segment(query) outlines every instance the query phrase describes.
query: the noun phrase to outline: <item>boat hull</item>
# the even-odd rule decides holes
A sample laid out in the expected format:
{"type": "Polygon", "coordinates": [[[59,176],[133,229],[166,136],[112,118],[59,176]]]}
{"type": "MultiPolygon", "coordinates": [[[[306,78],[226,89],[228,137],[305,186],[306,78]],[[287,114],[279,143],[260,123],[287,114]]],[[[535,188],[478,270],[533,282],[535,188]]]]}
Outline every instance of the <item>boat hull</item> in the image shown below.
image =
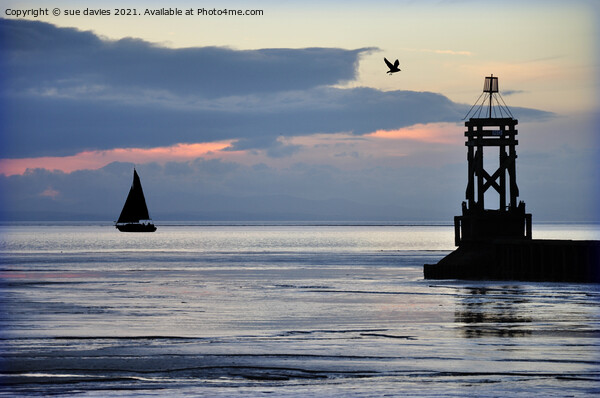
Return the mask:
{"type": "Polygon", "coordinates": [[[127,224],[119,224],[115,226],[119,231],[124,232],[153,232],[157,229],[155,225],[150,223],[148,224],[133,223],[129,223],[127,224]]]}

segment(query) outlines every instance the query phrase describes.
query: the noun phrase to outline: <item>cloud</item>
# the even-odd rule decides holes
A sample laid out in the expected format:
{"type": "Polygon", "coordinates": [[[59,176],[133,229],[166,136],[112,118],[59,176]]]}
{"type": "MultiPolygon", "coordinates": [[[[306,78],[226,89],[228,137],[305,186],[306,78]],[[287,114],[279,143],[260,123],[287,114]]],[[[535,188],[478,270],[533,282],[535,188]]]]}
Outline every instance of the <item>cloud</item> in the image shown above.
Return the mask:
{"type": "MultiPolygon", "coordinates": [[[[466,183],[465,145],[453,145],[450,154],[439,153],[435,143],[422,143],[421,151],[387,162],[391,153],[380,154],[374,164],[360,152],[354,156],[350,146],[341,146],[337,152],[331,148],[319,149],[330,154],[329,159],[299,161],[282,166],[275,166],[263,163],[244,164],[220,159],[197,159],[160,164],[148,163],[137,166],[152,215],[159,224],[171,220],[382,220],[447,221],[459,213],[466,183]],[[430,158],[449,157],[446,161],[436,163],[430,158]],[[421,165],[413,160],[420,157],[425,158],[421,165]]],[[[132,163],[113,163],[97,170],[81,170],[70,173],[33,169],[22,175],[0,176],[0,192],[10,192],[0,210],[0,218],[36,220],[61,219],[114,220],[118,215],[131,184],[132,163]]],[[[590,192],[598,178],[596,153],[576,151],[540,151],[537,157],[527,150],[519,152],[518,176],[522,199],[533,213],[535,223],[543,220],[598,221],[597,195],[590,192]],[[565,195],[565,192],[579,192],[579,195],[565,195]]],[[[387,141],[401,145],[404,137],[378,138],[369,136],[361,139],[387,141]]],[[[458,140],[463,141],[462,128],[456,126],[458,140]]],[[[523,126],[530,134],[537,134],[528,126],[523,126]]]]}
{"type": "MultiPolygon", "coordinates": [[[[11,193],[0,198],[5,219],[111,219],[117,216],[131,182],[131,162],[137,162],[152,213],[158,219],[326,219],[445,220],[455,214],[464,195],[464,152],[462,128],[456,125],[471,105],[457,103],[438,93],[400,90],[384,91],[366,87],[339,87],[341,83],[355,78],[360,56],[372,50],[365,48],[351,50],[331,48],[240,50],[214,47],[171,49],[134,39],[107,41],[89,32],[60,28],[40,22],[0,20],[0,34],[6,45],[2,47],[0,99],[1,124],[0,167],[4,171],[13,166],[17,172],[0,174],[0,191],[11,193]]],[[[522,121],[543,119],[551,114],[533,109],[510,108],[522,121]]]]}
{"type": "Polygon", "coordinates": [[[23,174],[27,169],[44,168],[51,170],[59,170],[65,172],[70,172],[83,169],[98,169],[112,162],[123,162],[146,163],[154,161],[165,162],[172,160],[184,160],[215,155],[220,151],[230,147],[231,141],[220,142],[185,144],[178,144],[167,147],[156,147],[147,149],[137,148],[118,148],[107,150],[84,151],[71,156],[62,156],[14,159],[0,159],[0,173],[6,175],[23,174]]]}
{"type": "MultiPolygon", "coordinates": [[[[229,140],[239,140],[234,149],[267,148],[277,144],[278,136],[293,136],[326,133],[351,132],[355,134],[366,134],[379,130],[391,130],[418,124],[456,121],[461,119],[469,109],[467,105],[454,103],[442,95],[428,92],[396,91],[384,92],[369,88],[342,89],[327,87],[320,87],[307,90],[286,102],[284,94],[262,99],[262,107],[236,110],[195,108],[187,109],[173,109],[158,105],[123,104],[111,101],[98,101],[83,98],[77,99],[38,97],[15,97],[4,105],[8,117],[4,121],[5,141],[0,153],[2,158],[13,158],[47,156],[65,156],[88,150],[106,150],[114,148],[147,148],[171,146],[180,143],[200,143],[229,140]]],[[[512,112],[522,117],[540,118],[550,114],[540,111],[512,108],[512,112]]]]}
{"type": "Polygon", "coordinates": [[[236,139],[240,141],[238,149],[276,145],[277,137],[350,131],[361,135],[380,129],[393,129],[420,123],[457,120],[466,112],[465,106],[453,103],[445,97],[432,93],[406,92],[382,92],[369,88],[341,89],[325,87],[304,91],[302,98],[284,105],[265,99],[261,109],[236,110],[170,109],[163,106],[127,104],[89,99],[76,99],[37,97],[16,97],[4,104],[9,117],[4,121],[6,134],[1,157],[6,158],[45,156],[65,156],[87,150],[101,150],[120,148],[170,146],[179,143],[210,142],[236,139]]]}
{"type": "Polygon", "coordinates": [[[515,89],[517,90],[503,90],[502,93],[503,95],[507,96],[526,93],[529,92],[525,90],[521,90],[515,89]]]}
{"type": "Polygon", "coordinates": [[[457,144],[455,143],[462,138],[455,133],[461,130],[453,123],[442,123],[440,124],[429,124],[425,125],[417,124],[406,128],[393,130],[379,130],[370,134],[368,136],[386,139],[397,139],[412,140],[430,143],[457,144]]]}
{"type": "Polygon", "coordinates": [[[50,187],[46,189],[39,195],[42,196],[49,197],[54,199],[55,198],[61,193],[59,192],[50,187]]]}
{"type": "Polygon", "coordinates": [[[6,56],[2,70],[9,76],[7,89],[19,91],[31,90],[60,93],[78,91],[137,90],[162,92],[211,98],[234,95],[303,89],[323,85],[331,85],[354,79],[359,55],[370,50],[366,48],[354,50],[326,48],[237,50],[221,47],[212,47],[173,49],[162,47],[137,39],[127,38],[116,41],[103,40],[91,32],[84,32],[69,28],[58,28],[46,23],[0,19],[0,31],[4,39],[6,56]]]}
{"type": "Polygon", "coordinates": [[[406,48],[402,48],[402,50],[406,51],[417,52],[421,52],[438,54],[447,55],[455,55],[470,56],[474,54],[470,51],[458,50],[443,49],[445,50],[437,49],[422,49],[406,48]]]}
{"type": "MultiPolygon", "coordinates": [[[[277,220],[402,220],[435,217],[458,206],[462,188],[454,188],[457,203],[448,203],[444,211],[432,210],[426,206],[438,201],[440,191],[458,179],[447,167],[445,171],[411,167],[400,169],[377,168],[357,171],[350,173],[331,165],[298,163],[285,168],[275,168],[263,164],[249,166],[216,159],[198,159],[188,162],[171,162],[164,165],[153,163],[138,166],[150,212],[158,224],[170,220],[277,220]],[[426,184],[425,191],[407,190],[403,187],[418,181],[428,181],[440,174],[447,178],[445,182],[438,184],[426,184]],[[424,195],[423,199],[415,204],[414,195],[424,195]]],[[[114,163],[98,170],[82,170],[71,173],[51,172],[41,169],[31,170],[23,175],[0,176],[0,188],[13,192],[0,212],[0,219],[62,219],[113,220],[119,213],[131,184],[132,164],[114,163]],[[54,197],[40,195],[40,187],[48,187],[61,194],[54,197]]]]}
{"type": "MultiPolygon", "coordinates": [[[[0,31],[6,44],[0,61],[5,83],[0,93],[3,114],[0,158],[28,158],[44,156],[68,156],[85,151],[99,151],[117,148],[143,148],[168,147],[179,144],[231,141],[233,150],[265,149],[270,157],[282,157],[295,153],[299,148],[281,143],[280,138],[325,133],[349,132],[360,135],[380,130],[392,130],[413,125],[460,120],[468,108],[436,93],[409,91],[382,91],[370,88],[336,88],[332,86],[355,78],[359,57],[372,49],[366,48],[351,50],[328,48],[240,50],[213,47],[172,49],[133,39],[103,40],[92,33],[57,27],[41,22],[0,20],[0,31]]],[[[525,110],[531,117],[540,117],[544,112],[525,110]]]]}

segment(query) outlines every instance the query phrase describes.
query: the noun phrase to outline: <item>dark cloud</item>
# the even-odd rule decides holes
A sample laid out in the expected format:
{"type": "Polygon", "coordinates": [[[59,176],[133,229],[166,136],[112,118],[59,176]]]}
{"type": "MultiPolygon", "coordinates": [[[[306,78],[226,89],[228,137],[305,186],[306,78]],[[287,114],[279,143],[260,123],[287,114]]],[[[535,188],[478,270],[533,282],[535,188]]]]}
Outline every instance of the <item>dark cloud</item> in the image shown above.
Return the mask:
{"type": "MultiPolygon", "coordinates": [[[[453,122],[462,118],[468,109],[466,105],[454,103],[442,95],[432,93],[400,91],[384,92],[368,88],[343,89],[331,88],[316,88],[304,91],[302,97],[283,105],[277,98],[264,98],[262,106],[232,109],[207,109],[203,106],[172,108],[157,104],[135,104],[85,98],[64,98],[32,96],[16,96],[2,105],[8,115],[4,120],[5,142],[1,149],[0,156],[6,158],[67,155],[90,149],[108,149],[118,147],[145,147],[166,146],[184,142],[206,142],[230,139],[239,140],[232,149],[265,149],[280,145],[276,139],[280,136],[291,136],[321,133],[351,132],[355,134],[365,134],[381,129],[395,129],[420,123],[453,122]]],[[[522,117],[540,118],[548,113],[517,108],[512,108],[513,113],[522,117]]]]}
{"type": "MultiPolygon", "coordinates": [[[[428,92],[394,91],[385,92],[370,88],[340,89],[331,86],[355,77],[358,59],[370,49],[347,50],[334,48],[274,49],[243,51],[214,47],[179,49],[162,48],[140,40],[126,39],[115,41],[103,40],[92,33],[65,28],[58,28],[46,23],[0,19],[0,34],[5,43],[0,60],[5,85],[0,90],[3,133],[0,158],[71,155],[84,150],[99,150],[120,147],[152,147],[186,143],[236,140],[231,149],[265,149],[268,156],[281,157],[295,153],[299,148],[283,144],[278,137],[326,133],[349,132],[363,134],[382,129],[395,129],[419,123],[459,121],[468,109],[467,105],[454,103],[442,95],[428,92]]],[[[512,109],[522,117],[540,117],[548,114],[540,111],[512,109]]]]}
{"type": "MultiPolygon", "coordinates": [[[[394,220],[423,219],[445,215],[449,218],[453,213],[449,213],[459,202],[462,187],[454,189],[457,200],[442,210],[432,210],[426,207],[439,200],[439,193],[446,184],[426,184],[441,171],[414,168],[396,169],[379,168],[350,173],[328,165],[300,163],[285,169],[278,169],[263,165],[248,166],[220,160],[197,159],[189,162],[137,165],[152,216],[158,223],[170,220],[359,220],[394,220]],[[429,187],[422,192],[423,200],[416,202],[411,198],[416,194],[400,187],[416,179],[421,180],[429,187]],[[430,194],[432,187],[436,194],[430,194]]],[[[131,182],[133,165],[125,163],[114,163],[98,170],[83,170],[70,173],[54,172],[41,169],[31,170],[25,174],[7,177],[0,175],[0,190],[13,192],[0,210],[0,220],[15,220],[90,219],[110,221],[117,217],[125,199],[131,182]],[[44,195],[45,190],[56,193],[54,197],[44,195]]],[[[448,169],[440,173],[449,181],[458,181],[448,169]]]]}
{"type": "MultiPolygon", "coordinates": [[[[447,221],[460,212],[466,181],[466,166],[462,161],[433,167],[429,165],[415,166],[415,160],[407,159],[403,164],[355,169],[351,172],[330,165],[300,163],[284,168],[276,168],[261,164],[251,166],[215,159],[199,159],[186,162],[172,162],[162,165],[151,163],[137,166],[152,216],[159,223],[172,220],[384,220],[447,221]]],[[[98,170],[84,170],[68,173],[39,169],[8,177],[0,175],[0,192],[9,192],[0,208],[0,220],[114,220],[120,211],[131,183],[133,165],[128,163],[114,163],[98,170]]],[[[597,153],[587,152],[546,153],[536,157],[526,151],[520,155],[519,174],[520,195],[534,215],[534,222],[558,220],[596,222],[600,220],[597,210],[598,196],[589,192],[597,181],[597,153]],[[565,192],[580,192],[582,195],[565,195],[565,192]],[[581,190],[580,185],[586,186],[588,190],[581,190]],[[571,164],[569,169],[560,164],[571,164]]],[[[464,148],[457,148],[460,160],[464,159],[464,148]]]]}
{"type": "Polygon", "coordinates": [[[0,34],[5,40],[3,69],[9,77],[7,89],[21,91],[29,89],[40,90],[70,90],[94,87],[111,88],[120,90],[148,90],[165,91],[181,95],[191,95],[212,98],[223,96],[310,88],[315,86],[335,84],[354,79],[359,55],[370,49],[347,50],[328,48],[237,50],[215,47],[175,49],[160,47],[144,41],[130,38],[115,41],[103,40],[91,33],[69,28],[58,28],[46,23],[0,19],[0,34]]]}

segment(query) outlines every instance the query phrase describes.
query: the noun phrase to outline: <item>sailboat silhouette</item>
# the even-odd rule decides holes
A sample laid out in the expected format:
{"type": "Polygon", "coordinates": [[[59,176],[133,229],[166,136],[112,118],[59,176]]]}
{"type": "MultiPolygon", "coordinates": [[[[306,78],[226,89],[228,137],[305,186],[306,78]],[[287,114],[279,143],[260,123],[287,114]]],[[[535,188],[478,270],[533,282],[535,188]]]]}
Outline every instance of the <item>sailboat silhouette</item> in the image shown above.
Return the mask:
{"type": "Polygon", "coordinates": [[[126,200],[120,215],[115,225],[118,230],[122,232],[153,232],[157,230],[156,226],[152,223],[146,203],[139,176],[134,168],[133,182],[126,200]]]}

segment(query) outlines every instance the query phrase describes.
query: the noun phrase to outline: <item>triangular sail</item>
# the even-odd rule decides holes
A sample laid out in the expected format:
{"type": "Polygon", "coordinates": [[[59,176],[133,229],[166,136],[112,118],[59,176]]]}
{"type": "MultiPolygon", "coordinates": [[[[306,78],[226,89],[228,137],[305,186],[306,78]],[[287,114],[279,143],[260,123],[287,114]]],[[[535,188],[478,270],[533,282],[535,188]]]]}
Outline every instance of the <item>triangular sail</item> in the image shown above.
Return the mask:
{"type": "Polygon", "coordinates": [[[149,220],[150,218],[144,195],[139,177],[134,168],[134,173],[133,182],[127,198],[117,223],[136,223],[142,220],[149,220]]]}

